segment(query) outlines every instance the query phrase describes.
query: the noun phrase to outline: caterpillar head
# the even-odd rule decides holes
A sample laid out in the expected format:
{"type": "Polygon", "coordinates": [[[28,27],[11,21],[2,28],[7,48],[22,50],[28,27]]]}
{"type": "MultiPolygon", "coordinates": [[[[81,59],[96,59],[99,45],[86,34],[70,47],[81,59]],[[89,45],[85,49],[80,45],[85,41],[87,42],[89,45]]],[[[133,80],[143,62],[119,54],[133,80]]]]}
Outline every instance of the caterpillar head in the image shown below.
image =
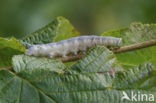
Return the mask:
{"type": "Polygon", "coordinates": [[[26,50],[25,54],[31,56],[39,56],[39,46],[37,45],[32,45],[34,46],[30,46],[30,48],[26,50]]]}

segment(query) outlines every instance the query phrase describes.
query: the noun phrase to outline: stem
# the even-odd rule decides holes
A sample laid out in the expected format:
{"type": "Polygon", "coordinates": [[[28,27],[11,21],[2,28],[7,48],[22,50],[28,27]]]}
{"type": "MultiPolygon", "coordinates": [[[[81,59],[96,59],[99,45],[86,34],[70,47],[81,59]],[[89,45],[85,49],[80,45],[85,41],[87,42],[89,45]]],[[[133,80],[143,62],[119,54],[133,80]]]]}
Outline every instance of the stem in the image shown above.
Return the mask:
{"type": "Polygon", "coordinates": [[[152,40],[148,41],[140,43],[134,44],[127,46],[120,47],[120,48],[113,51],[114,53],[118,54],[119,53],[131,51],[139,49],[146,48],[151,46],[155,46],[156,44],[156,40],[152,40]]]}
{"type": "Polygon", "coordinates": [[[8,70],[13,71],[13,69],[10,65],[9,67],[1,67],[0,70],[8,70]]]}
{"type": "MultiPolygon", "coordinates": [[[[128,46],[124,46],[117,49],[114,49],[113,51],[115,54],[127,52],[139,49],[146,48],[151,46],[155,46],[156,44],[156,40],[151,40],[144,42],[130,45],[128,46]]],[[[59,59],[64,62],[69,62],[78,60],[84,57],[86,55],[82,54],[79,54],[75,56],[69,56],[65,58],[64,58],[59,59]]]]}
{"type": "MultiPolygon", "coordinates": [[[[154,46],[156,46],[156,40],[152,40],[144,42],[140,43],[134,44],[128,46],[124,46],[117,49],[114,49],[113,51],[115,54],[127,52],[135,50],[149,47],[154,46]]],[[[79,54],[75,56],[69,56],[65,58],[61,58],[59,59],[63,62],[69,62],[78,60],[84,57],[86,55],[82,54],[79,54]]],[[[4,68],[0,68],[0,70],[3,69],[5,69],[13,71],[13,68],[11,67],[2,67],[4,68]]]]}

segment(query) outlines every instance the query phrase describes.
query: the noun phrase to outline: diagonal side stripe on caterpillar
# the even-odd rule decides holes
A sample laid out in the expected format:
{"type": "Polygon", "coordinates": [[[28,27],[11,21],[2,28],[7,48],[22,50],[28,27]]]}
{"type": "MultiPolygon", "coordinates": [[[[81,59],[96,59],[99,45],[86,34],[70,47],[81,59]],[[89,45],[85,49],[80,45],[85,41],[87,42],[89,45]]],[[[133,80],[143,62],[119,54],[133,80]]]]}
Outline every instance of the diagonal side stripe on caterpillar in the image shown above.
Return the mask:
{"type": "Polygon", "coordinates": [[[77,55],[78,51],[82,51],[83,53],[87,52],[85,51],[90,48],[95,46],[100,45],[108,47],[120,47],[122,43],[122,39],[120,38],[112,37],[96,36],[82,36],[78,37],[74,37],[70,39],[66,40],[63,40],[55,43],[41,44],[35,45],[31,45],[27,50],[25,54],[31,56],[36,56],[47,57],[51,58],[59,56],[65,57],[70,53],[75,53],[73,54],[77,55]]]}

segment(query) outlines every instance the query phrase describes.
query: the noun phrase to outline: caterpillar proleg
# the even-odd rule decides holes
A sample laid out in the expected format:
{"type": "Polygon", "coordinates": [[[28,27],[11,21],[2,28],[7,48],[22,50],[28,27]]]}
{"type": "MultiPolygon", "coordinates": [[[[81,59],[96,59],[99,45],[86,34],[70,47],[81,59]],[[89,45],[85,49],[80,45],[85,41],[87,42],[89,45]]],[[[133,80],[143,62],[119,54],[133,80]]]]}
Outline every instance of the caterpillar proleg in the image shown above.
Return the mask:
{"type": "Polygon", "coordinates": [[[70,53],[75,53],[73,54],[77,55],[78,51],[83,51],[81,52],[85,53],[87,49],[95,46],[100,45],[108,47],[120,47],[122,43],[122,39],[120,38],[112,37],[96,36],[82,36],[78,37],[74,37],[70,39],[66,40],[64,40],[54,43],[43,44],[31,45],[27,50],[25,54],[31,56],[38,56],[47,57],[51,58],[59,56],[65,57],[70,53]]]}

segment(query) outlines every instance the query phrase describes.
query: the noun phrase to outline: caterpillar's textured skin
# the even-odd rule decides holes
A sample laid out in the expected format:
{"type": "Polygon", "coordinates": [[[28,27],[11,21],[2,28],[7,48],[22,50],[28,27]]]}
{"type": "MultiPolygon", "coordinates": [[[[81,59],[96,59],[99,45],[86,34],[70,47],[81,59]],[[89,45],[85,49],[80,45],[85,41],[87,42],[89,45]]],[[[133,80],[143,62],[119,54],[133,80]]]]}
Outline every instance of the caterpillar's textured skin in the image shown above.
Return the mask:
{"type": "Polygon", "coordinates": [[[43,44],[35,45],[31,45],[29,49],[28,48],[25,54],[27,55],[34,56],[38,56],[49,57],[51,58],[59,56],[66,57],[66,55],[70,53],[74,53],[76,55],[78,51],[81,51],[85,53],[87,49],[93,47],[97,45],[102,45],[108,47],[108,46],[111,47],[117,47],[121,46],[122,42],[122,39],[120,38],[111,37],[95,36],[82,36],[78,37],[74,37],[70,39],[61,41],[55,43],[43,44]]]}

